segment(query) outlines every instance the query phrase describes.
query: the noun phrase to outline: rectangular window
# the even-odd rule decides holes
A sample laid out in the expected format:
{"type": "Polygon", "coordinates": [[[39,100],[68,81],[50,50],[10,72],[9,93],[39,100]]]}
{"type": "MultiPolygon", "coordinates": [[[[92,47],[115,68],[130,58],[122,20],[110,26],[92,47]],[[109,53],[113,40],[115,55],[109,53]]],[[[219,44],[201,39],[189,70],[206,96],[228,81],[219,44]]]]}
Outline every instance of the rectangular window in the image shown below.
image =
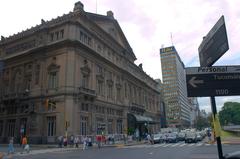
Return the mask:
{"type": "Polygon", "coordinates": [[[127,84],[126,82],[124,87],[125,89],[125,98],[127,98],[128,91],[127,88],[127,84]]]}
{"type": "Polygon", "coordinates": [[[49,88],[52,89],[59,87],[58,86],[58,72],[49,72],[49,88]]]}
{"type": "Polygon", "coordinates": [[[106,124],[104,123],[104,119],[102,118],[96,118],[96,124],[97,122],[96,126],[97,132],[98,135],[102,134],[105,130],[106,128],[106,124]]]}
{"type": "Polygon", "coordinates": [[[108,85],[108,94],[107,95],[108,99],[113,99],[113,89],[112,85],[108,85]]]}
{"type": "Polygon", "coordinates": [[[110,119],[108,121],[108,134],[113,134],[113,121],[114,120],[110,119]]]}
{"type": "Polygon", "coordinates": [[[17,122],[13,119],[9,119],[11,120],[8,120],[7,125],[7,136],[10,137],[14,137],[15,133],[15,122],[17,122]]]}
{"type": "Polygon", "coordinates": [[[51,33],[50,36],[50,41],[54,41],[54,33],[51,33]]]}
{"type": "Polygon", "coordinates": [[[88,121],[88,117],[86,117],[82,116],[80,120],[80,135],[87,135],[87,129],[88,123],[87,125],[88,121]]]}
{"type": "Polygon", "coordinates": [[[60,38],[63,38],[64,36],[64,30],[61,30],[60,33],[60,38]]]}
{"type": "Polygon", "coordinates": [[[82,80],[82,87],[85,88],[89,88],[89,76],[87,75],[83,75],[82,80]]]}
{"type": "Polygon", "coordinates": [[[97,94],[99,95],[103,95],[103,82],[99,80],[97,82],[97,94]]]}
{"type": "Polygon", "coordinates": [[[84,34],[81,30],[80,33],[80,41],[84,42],[83,41],[84,37],[84,34]]]}
{"type": "Polygon", "coordinates": [[[121,88],[117,88],[117,101],[121,101],[121,88]]]}
{"type": "Polygon", "coordinates": [[[50,117],[47,117],[47,122],[48,126],[47,133],[48,136],[55,136],[56,134],[56,117],[54,116],[50,117]]]}
{"type": "Polygon", "coordinates": [[[4,121],[0,120],[0,137],[3,136],[3,122],[4,121]]]}
{"type": "Polygon", "coordinates": [[[89,111],[89,107],[88,103],[82,103],[81,106],[81,111],[89,111]]]}
{"type": "Polygon", "coordinates": [[[39,84],[40,72],[40,65],[38,65],[40,64],[36,65],[35,74],[35,84],[38,85],[39,84]]]}
{"type": "Polygon", "coordinates": [[[56,41],[57,40],[59,39],[59,32],[55,32],[56,41]]]}
{"type": "Polygon", "coordinates": [[[116,124],[117,128],[117,132],[118,134],[122,134],[123,132],[123,124],[122,120],[117,120],[117,126],[116,124]]]}

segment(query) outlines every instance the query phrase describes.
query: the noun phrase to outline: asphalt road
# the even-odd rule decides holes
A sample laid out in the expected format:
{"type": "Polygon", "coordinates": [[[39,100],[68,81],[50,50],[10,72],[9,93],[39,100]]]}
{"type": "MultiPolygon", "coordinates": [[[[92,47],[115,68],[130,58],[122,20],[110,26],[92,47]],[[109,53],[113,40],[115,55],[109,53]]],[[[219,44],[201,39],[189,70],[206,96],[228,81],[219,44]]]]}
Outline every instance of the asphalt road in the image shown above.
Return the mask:
{"type": "MultiPolygon", "coordinates": [[[[97,148],[92,148],[85,150],[75,149],[64,151],[51,152],[51,151],[39,153],[31,154],[27,154],[15,156],[16,159],[80,159],[78,158],[87,159],[218,159],[217,152],[217,146],[203,143],[190,144],[186,144],[182,142],[181,143],[161,144],[149,145],[145,144],[145,145],[124,146],[114,147],[107,147],[99,149],[97,148]]],[[[223,145],[224,154],[240,150],[240,145],[223,145]]]]}

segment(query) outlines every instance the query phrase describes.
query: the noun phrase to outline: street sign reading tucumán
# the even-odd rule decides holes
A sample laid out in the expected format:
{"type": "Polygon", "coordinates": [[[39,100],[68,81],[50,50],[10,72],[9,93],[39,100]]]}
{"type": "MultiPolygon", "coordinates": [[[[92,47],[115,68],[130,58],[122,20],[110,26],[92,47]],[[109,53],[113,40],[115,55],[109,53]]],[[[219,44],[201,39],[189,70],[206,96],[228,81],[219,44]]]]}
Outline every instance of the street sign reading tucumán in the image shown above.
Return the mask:
{"type": "Polygon", "coordinates": [[[188,94],[188,97],[198,97],[219,96],[225,96],[236,95],[240,95],[240,66],[217,66],[213,67],[192,67],[186,68],[186,78],[188,94]]]}

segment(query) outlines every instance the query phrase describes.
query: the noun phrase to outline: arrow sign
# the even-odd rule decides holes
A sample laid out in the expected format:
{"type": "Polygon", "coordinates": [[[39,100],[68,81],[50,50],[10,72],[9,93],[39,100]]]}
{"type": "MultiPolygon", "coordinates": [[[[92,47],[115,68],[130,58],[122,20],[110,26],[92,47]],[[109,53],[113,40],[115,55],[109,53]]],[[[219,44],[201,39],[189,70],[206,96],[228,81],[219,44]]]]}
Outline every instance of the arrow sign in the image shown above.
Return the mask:
{"type": "Polygon", "coordinates": [[[202,80],[196,80],[196,77],[195,76],[190,79],[189,83],[192,87],[196,88],[198,86],[195,84],[202,84],[205,82],[202,80]]]}
{"type": "Polygon", "coordinates": [[[186,77],[187,91],[188,97],[197,97],[218,96],[225,96],[240,95],[240,65],[235,65],[237,66],[225,66],[203,67],[192,67],[186,68],[186,77]]]}

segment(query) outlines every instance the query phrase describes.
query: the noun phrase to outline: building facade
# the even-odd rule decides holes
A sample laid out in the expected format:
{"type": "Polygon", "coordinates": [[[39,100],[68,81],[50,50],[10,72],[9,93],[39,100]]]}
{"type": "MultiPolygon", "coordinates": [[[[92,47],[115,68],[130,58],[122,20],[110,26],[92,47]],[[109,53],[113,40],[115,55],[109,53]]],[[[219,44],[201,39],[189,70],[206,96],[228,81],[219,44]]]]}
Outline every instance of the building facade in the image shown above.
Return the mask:
{"type": "Polygon", "coordinates": [[[198,116],[199,118],[200,113],[199,104],[197,98],[198,97],[192,97],[188,99],[190,100],[189,101],[191,105],[190,109],[191,113],[190,117],[191,121],[190,119],[191,123],[191,127],[194,127],[197,119],[198,116]]]}
{"type": "Polygon", "coordinates": [[[160,55],[162,68],[162,72],[164,96],[164,100],[166,104],[166,109],[167,123],[169,127],[176,127],[180,128],[185,127],[189,127],[191,122],[190,117],[190,111],[191,105],[188,99],[187,95],[186,80],[185,67],[178,54],[174,46],[170,46],[172,47],[161,48],[160,51],[160,55]]]}
{"type": "Polygon", "coordinates": [[[76,2],[73,11],[50,21],[41,20],[41,24],[9,37],[1,37],[0,46],[0,60],[2,70],[0,70],[0,142],[7,142],[8,137],[14,136],[19,139],[24,135],[28,136],[30,143],[52,143],[56,142],[56,138],[61,135],[82,135],[94,136],[98,134],[111,134],[120,135],[129,133],[133,133],[137,130],[141,135],[146,132],[157,132],[160,128],[160,93],[157,87],[158,83],[144,72],[141,66],[137,66],[134,62],[136,58],[128,42],[112,12],[108,11],[106,16],[92,13],[84,11],[84,5],[80,2],[76,2]]]}

